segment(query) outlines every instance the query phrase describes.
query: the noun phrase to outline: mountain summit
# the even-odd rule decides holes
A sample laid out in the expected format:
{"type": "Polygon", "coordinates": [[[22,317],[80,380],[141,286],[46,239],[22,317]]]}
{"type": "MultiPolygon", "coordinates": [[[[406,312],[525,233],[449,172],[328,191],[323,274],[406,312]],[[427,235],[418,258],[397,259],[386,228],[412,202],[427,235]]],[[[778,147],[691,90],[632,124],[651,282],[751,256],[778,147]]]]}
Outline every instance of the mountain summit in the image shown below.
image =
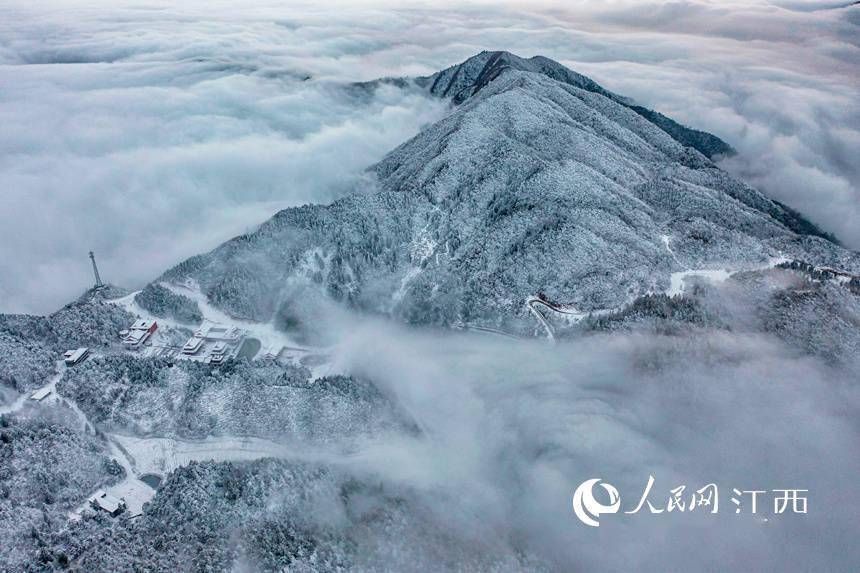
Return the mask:
{"type": "Polygon", "coordinates": [[[519,331],[533,324],[526,303],[539,295],[585,312],[618,308],[648,293],[671,292],[679,274],[695,270],[763,268],[781,256],[858,270],[857,257],[827,239],[807,220],[719,169],[704,152],[722,147],[719,138],[688,129],[607,90],[546,57],[523,59],[505,52],[484,52],[456,66],[414,82],[432,95],[452,99],[451,113],[394,150],[370,170],[379,183],[375,192],[354,194],[326,206],[305,206],[282,211],[255,231],[178,265],[162,278],[174,281],[194,280],[213,303],[235,315],[260,320],[278,319],[292,325],[307,306],[308,292],[420,324],[492,326],[519,331]]]}
{"type": "Polygon", "coordinates": [[[427,77],[417,78],[417,83],[428,88],[431,94],[441,97],[451,97],[455,103],[461,103],[479,91],[506,70],[510,69],[540,74],[577,88],[602,95],[632,110],[661,128],[683,145],[695,148],[709,158],[736,153],[729,145],[714,135],[686,127],[657,112],[637,105],[630,99],[610,92],[589,78],[575,72],[548,58],[541,56],[524,59],[505,51],[488,52],[484,51],[468,60],[427,77]]]}

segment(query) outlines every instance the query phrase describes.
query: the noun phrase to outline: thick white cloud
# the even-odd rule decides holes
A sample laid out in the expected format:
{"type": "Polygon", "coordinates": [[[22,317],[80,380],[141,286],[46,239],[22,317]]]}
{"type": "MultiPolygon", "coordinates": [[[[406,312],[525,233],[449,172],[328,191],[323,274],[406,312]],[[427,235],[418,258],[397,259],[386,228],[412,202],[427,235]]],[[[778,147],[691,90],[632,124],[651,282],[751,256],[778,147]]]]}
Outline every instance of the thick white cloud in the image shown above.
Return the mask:
{"type": "MultiPolygon", "coordinates": [[[[626,571],[632,568],[643,571],[849,571],[860,556],[855,537],[859,497],[853,485],[860,467],[860,427],[857,423],[858,388],[845,382],[851,374],[798,353],[765,336],[724,331],[677,336],[599,335],[549,344],[474,335],[420,332],[366,320],[346,322],[328,331],[342,335],[332,352],[340,367],[378,382],[416,421],[423,433],[378,439],[331,462],[403,485],[407,496],[419,498],[445,534],[472,541],[477,553],[500,545],[499,556],[518,551],[544,559],[553,571],[626,571]],[[620,490],[622,511],[633,510],[651,474],[656,480],[649,499],[662,513],[601,515],[599,528],[587,528],[574,517],[570,503],[573,490],[586,479],[601,478],[620,490]],[[670,489],[685,484],[685,503],[692,491],[712,482],[720,487],[719,511],[665,512],[670,489]],[[808,489],[808,513],[774,513],[772,489],[808,489]],[[732,490],[766,490],[753,516],[747,494],[741,514],[735,514],[732,490]]],[[[417,562],[405,568],[394,560],[394,569],[433,570],[420,550],[424,539],[403,539],[400,559],[417,562]]]]}
{"type": "MultiPolygon", "coordinates": [[[[96,250],[104,279],[126,286],[138,286],[185,257],[204,251],[268,218],[280,208],[303,203],[329,201],[361,185],[362,170],[442,113],[443,103],[387,86],[370,98],[345,90],[341,83],[316,77],[332,76],[336,66],[324,60],[308,69],[292,51],[305,51],[307,42],[287,26],[270,20],[242,22],[205,17],[205,13],[154,16],[148,11],[49,10],[23,11],[4,18],[6,43],[0,69],[0,187],[3,191],[0,224],[0,311],[50,311],[77,295],[92,282],[85,253],[96,250]]],[[[372,77],[355,66],[340,65],[341,79],[372,77]]]]}
{"type": "Polygon", "coordinates": [[[0,8],[0,298],[0,311],[49,311],[80,292],[90,281],[85,252],[96,249],[106,278],[121,285],[139,286],[169,265],[257,224],[283,206],[330,200],[360,185],[362,169],[442,113],[442,105],[392,87],[361,103],[338,87],[347,81],[429,73],[486,49],[506,49],[524,56],[544,54],[685,123],[719,134],[741,152],[724,166],[802,212],[852,247],[860,247],[860,112],[858,108],[858,9],[833,8],[834,2],[690,1],[472,4],[311,4],[196,2],[174,4],[158,1],[145,3],[19,2],[0,8]]]}

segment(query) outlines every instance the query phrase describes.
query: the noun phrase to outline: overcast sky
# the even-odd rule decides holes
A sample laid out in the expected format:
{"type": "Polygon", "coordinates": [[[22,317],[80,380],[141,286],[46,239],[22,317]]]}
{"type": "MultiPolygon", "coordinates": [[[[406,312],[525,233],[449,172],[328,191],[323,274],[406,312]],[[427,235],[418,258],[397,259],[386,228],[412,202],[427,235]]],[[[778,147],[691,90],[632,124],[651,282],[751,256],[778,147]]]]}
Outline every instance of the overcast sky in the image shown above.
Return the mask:
{"type": "Polygon", "coordinates": [[[684,123],[718,134],[741,152],[723,167],[803,213],[853,248],[860,248],[860,46],[860,10],[832,1],[643,1],[530,3],[384,4],[333,3],[323,7],[295,3],[141,2],[11,2],[0,8],[0,312],[49,312],[82,292],[91,281],[86,252],[95,249],[105,280],[136,289],[173,264],[254,226],[282,207],[310,202],[327,202],[362,185],[362,170],[445,111],[442,105],[411,92],[387,88],[369,100],[358,100],[340,87],[345,82],[388,76],[428,74],[486,49],[505,49],[523,56],[546,55],[684,123]]]}

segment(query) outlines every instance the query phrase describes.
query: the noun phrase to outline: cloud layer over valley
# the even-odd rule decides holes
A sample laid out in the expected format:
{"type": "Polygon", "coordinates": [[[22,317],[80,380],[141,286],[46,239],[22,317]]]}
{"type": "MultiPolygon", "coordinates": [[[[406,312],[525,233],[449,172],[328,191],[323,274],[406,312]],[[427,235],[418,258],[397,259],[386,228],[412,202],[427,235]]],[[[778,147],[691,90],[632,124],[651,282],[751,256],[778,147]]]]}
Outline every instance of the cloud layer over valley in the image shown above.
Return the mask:
{"type": "MultiPolygon", "coordinates": [[[[595,335],[550,345],[537,341],[516,341],[485,335],[418,332],[379,321],[341,319],[328,332],[346,333],[332,347],[337,367],[374,380],[406,410],[422,430],[420,435],[395,435],[372,441],[331,462],[374,483],[377,479],[430,510],[433,527],[420,538],[398,540],[408,549],[394,557],[386,552],[384,566],[419,571],[435,567],[426,561],[446,534],[467,542],[476,561],[487,555],[501,563],[535,555],[550,570],[620,571],[635,563],[643,571],[762,570],[848,570],[859,556],[851,535],[855,528],[857,495],[848,484],[860,468],[858,460],[857,389],[847,372],[791,350],[774,338],[750,333],[698,331],[687,336],[595,335]],[[572,490],[585,479],[600,477],[620,490],[623,512],[634,509],[651,473],[656,481],[649,500],[663,513],[603,515],[598,529],[583,526],[572,514],[569,501],[572,490]],[[772,498],[761,497],[757,515],[750,515],[749,499],[739,515],[731,501],[732,488],[769,490],[796,487],[809,490],[808,514],[774,514],[772,498]],[[720,487],[719,511],[664,512],[670,488],[686,484],[686,495],[712,481],[720,487]]],[[[484,561],[476,569],[490,569],[484,561]]]]}
{"type": "Polygon", "coordinates": [[[398,5],[345,3],[326,7],[258,3],[251,7],[217,3],[74,3],[7,4],[0,15],[0,197],[0,312],[49,312],[79,293],[91,282],[85,252],[95,249],[106,280],[136,288],[180,260],[255,226],[284,206],[327,201],[366,186],[363,169],[445,112],[443,105],[412,92],[386,87],[370,99],[344,89],[346,82],[380,77],[428,74],[486,49],[504,49],[526,56],[543,54],[682,122],[715,133],[740,151],[724,167],[805,214],[852,248],[860,246],[860,172],[854,159],[860,152],[860,113],[858,109],[858,8],[842,8],[832,2],[747,2],[728,3],[703,1],[536,4],[398,5]]]}

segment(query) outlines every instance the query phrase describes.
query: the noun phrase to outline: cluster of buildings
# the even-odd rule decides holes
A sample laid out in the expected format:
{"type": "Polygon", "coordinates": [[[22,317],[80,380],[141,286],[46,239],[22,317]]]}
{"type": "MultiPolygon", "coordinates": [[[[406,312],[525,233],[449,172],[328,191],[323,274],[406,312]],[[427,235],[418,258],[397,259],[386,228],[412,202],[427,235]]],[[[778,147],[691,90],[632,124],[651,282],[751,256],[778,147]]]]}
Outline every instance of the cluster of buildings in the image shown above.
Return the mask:
{"type": "MultiPolygon", "coordinates": [[[[135,322],[127,329],[120,331],[120,335],[123,345],[130,349],[138,349],[154,334],[158,327],[156,321],[141,319],[135,322]]],[[[89,348],[85,347],[78,347],[80,348],[67,350],[63,355],[63,361],[67,367],[72,367],[84,361],[90,354],[89,348]]]]}
{"type": "Polygon", "coordinates": [[[182,348],[181,352],[185,357],[202,361],[212,364],[220,364],[237,353],[246,333],[238,328],[212,323],[206,323],[188,340],[182,348]]]}
{"type": "MultiPolygon", "coordinates": [[[[130,350],[138,350],[145,346],[150,349],[149,354],[156,356],[162,356],[204,362],[208,364],[218,365],[234,357],[240,352],[247,332],[237,327],[206,321],[181,348],[170,344],[170,336],[165,340],[154,341],[153,338],[159,327],[157,321],[150,319],[138,319],[126,329],[120,331],[119,335],[123,346],[130,350]]],[[[66,351],[63,357],[66,364],[71,366],[80,362],[88,356],[90,349],[84,348],[66,351]]]]}

